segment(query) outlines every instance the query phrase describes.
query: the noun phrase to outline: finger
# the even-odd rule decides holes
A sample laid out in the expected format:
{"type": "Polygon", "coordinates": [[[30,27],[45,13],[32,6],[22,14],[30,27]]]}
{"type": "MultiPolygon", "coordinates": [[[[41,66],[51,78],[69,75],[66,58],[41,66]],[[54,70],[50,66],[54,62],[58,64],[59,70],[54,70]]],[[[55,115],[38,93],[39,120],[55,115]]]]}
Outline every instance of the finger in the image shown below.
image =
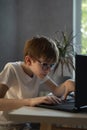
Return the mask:
{"type": "Polygon", "coordinates": [[[57,97],[52,97],[54,101],[54,103],[58,103],[58,105],[61,101],[61,99],[57,97]]]}
{"type": "Polygon", "coordinates": [[[63,96],[62,95],[61,100],[66,100],[68,93],[66,91],[63,96]]]}
{"type": "Polygon", "coordinates": [[[48,96],[48,97],[52,104],[53,102],[54,104],[57,103],[59,104],[61,101],[61,99],[55,96],[48,96]]]}

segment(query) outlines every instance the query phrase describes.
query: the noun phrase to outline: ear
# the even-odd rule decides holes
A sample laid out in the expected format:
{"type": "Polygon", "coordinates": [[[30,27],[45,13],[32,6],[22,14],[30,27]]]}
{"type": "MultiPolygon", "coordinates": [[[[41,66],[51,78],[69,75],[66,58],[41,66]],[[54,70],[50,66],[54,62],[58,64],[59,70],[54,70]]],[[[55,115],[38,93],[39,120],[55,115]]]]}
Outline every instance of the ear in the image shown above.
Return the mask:
{"type": "Polygon", "coordinates": [[[25,56],[25,63],[29,65],[31,64],[31,60],[32,60],[30,56],[26,55],[28,56],[25,56]]]}

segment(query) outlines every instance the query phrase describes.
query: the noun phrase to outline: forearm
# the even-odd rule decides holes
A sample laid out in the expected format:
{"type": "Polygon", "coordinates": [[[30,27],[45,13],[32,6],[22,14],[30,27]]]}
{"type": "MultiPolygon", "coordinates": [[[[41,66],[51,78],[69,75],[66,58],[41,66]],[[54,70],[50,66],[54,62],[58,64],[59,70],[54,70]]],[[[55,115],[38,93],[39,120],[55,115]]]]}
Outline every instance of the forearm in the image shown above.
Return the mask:
{"type": "Polygon", "coordinates": [[[57,95],[58,93],[58,96],[62,96],[63,99],[66,99],[67,95],[71,92],[74,92],[75,90],[75,82],[72,80],[68,80],[66,81],[59,86],[58,89],[55,89],[55,94],[57,95]]]}
{"type": "Polygon", "coordinates": [[[46,83],[47,85],[54,95],[57,95],[59,97],[63,95],[64,91],[64,85],[63,84],[59,85],[57,84],[52,80],[47,80],[46,83]]]}
{"type": "Polygon", "coordinates": [[[59,97],[64,96],[66,97],[66,95],[73,91],[75,91],[75,82],[72,80],[68,80],[63,83],[60,85],[54,84],[56,83],[51,80],[47,80],[46,83],[54,94],[59,97]]]}
{"type": "Polygon", "coordinates": [[[37,104],[44,103],[50,104],[55,103],[59,103],[60,102],[59,98],[58,98],[55,96],[42,96],[44,97],[40,97],[25,99],[3,99],[5,98],[2,99],[1,97],[0,102],[0,111],[7,111],[19,108],[25,106],[36,106],[37,104]]]}
{"type": "Polygon", "coordinates": [[[30,105],[30,100],[28,99],[8,99],[0,98],[0,111],[5,111],[19,108],[23,106],[30,105]]]}
{"type": "Polygon", "coordinates": [[[58,96],[58,97],[62,97],[65,92],[65,85],[63,84],[59,85],[55,88],[54,94],[58,96]]]}

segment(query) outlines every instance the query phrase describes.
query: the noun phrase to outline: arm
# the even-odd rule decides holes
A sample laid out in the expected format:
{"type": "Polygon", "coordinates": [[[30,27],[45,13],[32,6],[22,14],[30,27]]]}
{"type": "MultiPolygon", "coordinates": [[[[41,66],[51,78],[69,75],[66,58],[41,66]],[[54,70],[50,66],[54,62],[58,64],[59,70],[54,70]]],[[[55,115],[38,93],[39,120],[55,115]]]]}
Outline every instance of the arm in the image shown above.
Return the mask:
{"type": "Polygon", "coordinates": [[[41,103],[45,103],[50,104],[55,103],[59,103],[60,101],[57,97],[53,96],[42,96],[44,97],[40,97],[25,99],[8,99],[0,98],[0,111],[6,111],[15,109],[25,106],[34,106],[41,103]]]}
{"type": "Polygon", "coordinates": [[[46,96],[33,98],[25,99],[8,99],[4,98],[5,95],[8,90],[8,86],[7,86],[4,84],[0,84],[0,111],[4,111],[16,109],[24,106],[34,106],[41,103],[47,103],[48,104],[57,102],[61,101],[55,96],[46,96]]]}
{"type": "Polygon", "coordinates": [[[0,98],[4,98],[5,95],[8,90],[9,89],[7,85],[3,84],[0,84],[0,98]]]}
{"type": "Polygon", "coordinates": [[[58,86],[56,83],[49,78],[46,82],[46,83],[52,91],[56,96],[61,97],[63,96],[63,99],[66,99],[67,96],[70,92],[75,91],[75,82],[74,81],[70,79],[65,81],[65,82],[58,86]]]}

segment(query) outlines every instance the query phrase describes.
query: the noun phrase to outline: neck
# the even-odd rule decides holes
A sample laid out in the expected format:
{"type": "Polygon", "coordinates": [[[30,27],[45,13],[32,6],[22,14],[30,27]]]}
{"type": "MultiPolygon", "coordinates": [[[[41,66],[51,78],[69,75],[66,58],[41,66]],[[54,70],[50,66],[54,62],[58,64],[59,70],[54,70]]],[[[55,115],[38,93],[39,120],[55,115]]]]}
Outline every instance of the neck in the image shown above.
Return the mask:
{"type": "Polygon", "coordinates": [[[28,76],[33,77],[33,73],[32,72],[29,68],[30,67],[26,67],[28,66],[24,63],[20,66],[22,66],[23,70],[28,76]]]}

